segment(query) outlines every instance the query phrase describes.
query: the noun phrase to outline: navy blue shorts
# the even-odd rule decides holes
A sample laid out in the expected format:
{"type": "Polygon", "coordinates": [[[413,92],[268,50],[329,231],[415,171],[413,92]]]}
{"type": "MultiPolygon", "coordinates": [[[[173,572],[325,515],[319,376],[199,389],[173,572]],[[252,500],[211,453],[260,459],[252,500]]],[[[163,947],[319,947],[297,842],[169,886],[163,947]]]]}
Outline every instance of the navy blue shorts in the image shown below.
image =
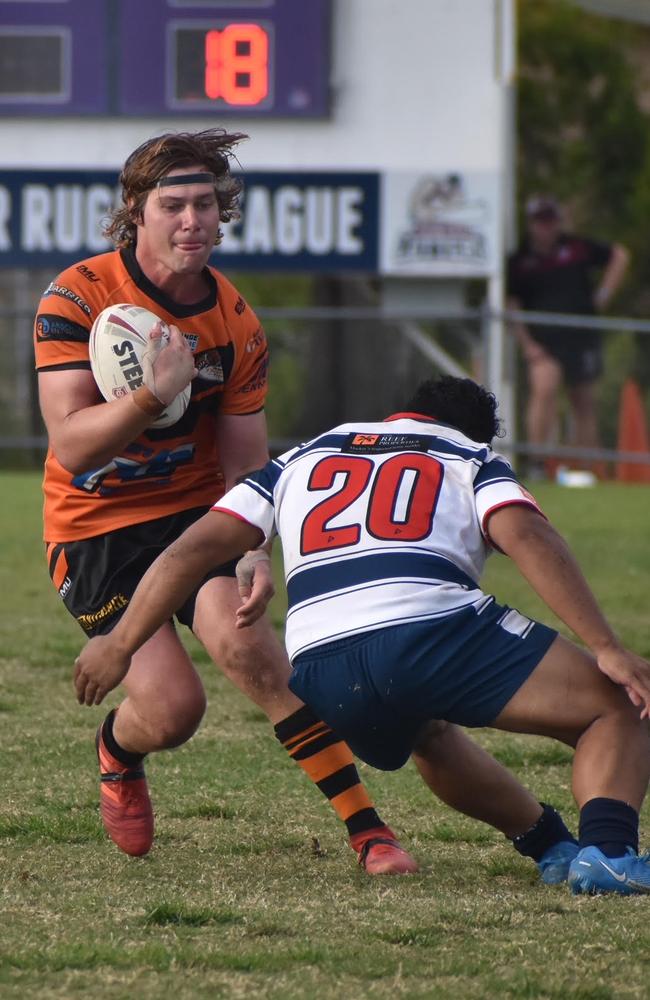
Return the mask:
{"type": "Polygon", "coordinates": [[[355,755],[380,770],[396,770],[405,764],[412,751],[420,728],[434,718],[470,727],[489,726],[535,668],[557,636],[556,631],[492,601],[478,613],[472,607],[445,617],[375,630],[316,648],[295,658],[289,685],[291,690],[348,743],[355,755]]]}

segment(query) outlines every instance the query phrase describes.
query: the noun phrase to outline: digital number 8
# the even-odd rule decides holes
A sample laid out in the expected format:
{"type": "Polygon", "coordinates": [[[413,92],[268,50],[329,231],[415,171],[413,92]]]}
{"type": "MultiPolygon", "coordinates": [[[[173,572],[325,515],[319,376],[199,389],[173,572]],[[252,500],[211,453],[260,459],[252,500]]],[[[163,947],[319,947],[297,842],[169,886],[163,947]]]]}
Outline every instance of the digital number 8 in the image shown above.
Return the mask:
{"type": "Polygon", "coordinates": [[[256,105],[266,97],[268,92],[268,34],[263,28],[255,24],[231,24],[222,30],[207,31],[205,38],[205,93],[211,99],[222,99],[231,105],[256,105]]]}

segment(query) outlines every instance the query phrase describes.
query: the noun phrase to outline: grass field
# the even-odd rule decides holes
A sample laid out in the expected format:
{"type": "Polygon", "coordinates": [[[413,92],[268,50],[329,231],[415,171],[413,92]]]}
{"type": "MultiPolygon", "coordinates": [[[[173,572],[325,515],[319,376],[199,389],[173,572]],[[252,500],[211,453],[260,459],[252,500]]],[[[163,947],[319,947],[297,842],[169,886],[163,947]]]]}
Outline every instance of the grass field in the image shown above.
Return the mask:
{"type": "MultiPolygon", "coordinates": [[[[565,887],[542,887],[530,862],[520,858],[500,835],[435,803],[410,765],[394,775],[360,769],[379,807],[423,865],[420,875],[402,879],[372,880],[357,869],[342,828],[325,802],[279,748],[263,715],[227,685],[208,662],[200,660],[211,702],[202,728],[186,748],[154,756],[147,765],[158,817],[154,850],[144,859],[128,859],[105,839],[99,822],[93,734],[106,708],[79,708],[73,697],[70,671],[83,637],[64,611],[47,577],[40,538],[39,475],[4,472],[1,482],[0,751],[0,860],[2,875],[0,930],[0,998],[239,998],[546,998],[584,1000],[650,996],[650,898],[573,898],[565,887]]],[[[608,485],[582,491],[547,485],[536,490],[542,504],[574,546],[601,601],[623,637],[641,653],[650,656],[650,572],[649,489],[608,485]]],[[[570,752],[550,741],[481,732],[476,737],[541,797],[559,806],[572,825],[577,820],[570,794],[570,752]]],[[[556,625],[502,557],[494,557],[485,584],[503,599],[556,625]]],[[[650,818],[645,812],[642,842],[650,841],[650,818]]]]}

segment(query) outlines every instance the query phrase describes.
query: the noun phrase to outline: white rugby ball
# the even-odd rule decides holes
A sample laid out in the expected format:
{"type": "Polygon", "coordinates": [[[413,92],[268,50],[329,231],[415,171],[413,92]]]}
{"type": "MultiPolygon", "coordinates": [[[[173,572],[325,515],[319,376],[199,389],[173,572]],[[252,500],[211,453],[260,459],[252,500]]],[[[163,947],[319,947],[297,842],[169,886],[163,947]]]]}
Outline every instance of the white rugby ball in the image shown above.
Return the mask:
{"type": "MultiPolygon", "coordinates": [[[[151,349],[149,334],[155,322],[162,322],[163,332],[162,345],[169,339],[169,329],[166,323],[152,312],[144,308],[126,303],[120,303],[105,308],[95,319],[90,333],[89,346],[91,369],[102,396],[109,402],[126,394],[144,384],[142,360],[147,350],[151,349]]],[[[152,423],[152,427],[163,428],[173,425],[182,417],[189,403],[192,385],[188,385],[152,423]]]]}

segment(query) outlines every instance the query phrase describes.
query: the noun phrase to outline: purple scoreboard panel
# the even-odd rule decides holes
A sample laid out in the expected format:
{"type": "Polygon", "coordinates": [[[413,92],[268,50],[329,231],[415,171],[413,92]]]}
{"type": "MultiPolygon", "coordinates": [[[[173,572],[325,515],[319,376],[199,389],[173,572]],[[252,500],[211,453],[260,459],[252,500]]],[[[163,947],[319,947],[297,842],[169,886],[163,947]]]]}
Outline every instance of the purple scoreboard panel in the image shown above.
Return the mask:
{"type": "Polygon", "coordinates": [[[329,112],[330,25],[330,0],[113,0],[0,0],[0,116],[54,115],[174,116],[194,115],[324,118],[329,112]]]}
{"type": "Polygon", "coordinates": [[[53,115],[66,114],[106,114],[108,110],[109,53],[107,48],[108,24],[108,5],[103,2],[90,3],[85,0],[54,0],[50,2],[24,2],[0,2],[0,114],[18,116],[33,114],[53,115]]]}

